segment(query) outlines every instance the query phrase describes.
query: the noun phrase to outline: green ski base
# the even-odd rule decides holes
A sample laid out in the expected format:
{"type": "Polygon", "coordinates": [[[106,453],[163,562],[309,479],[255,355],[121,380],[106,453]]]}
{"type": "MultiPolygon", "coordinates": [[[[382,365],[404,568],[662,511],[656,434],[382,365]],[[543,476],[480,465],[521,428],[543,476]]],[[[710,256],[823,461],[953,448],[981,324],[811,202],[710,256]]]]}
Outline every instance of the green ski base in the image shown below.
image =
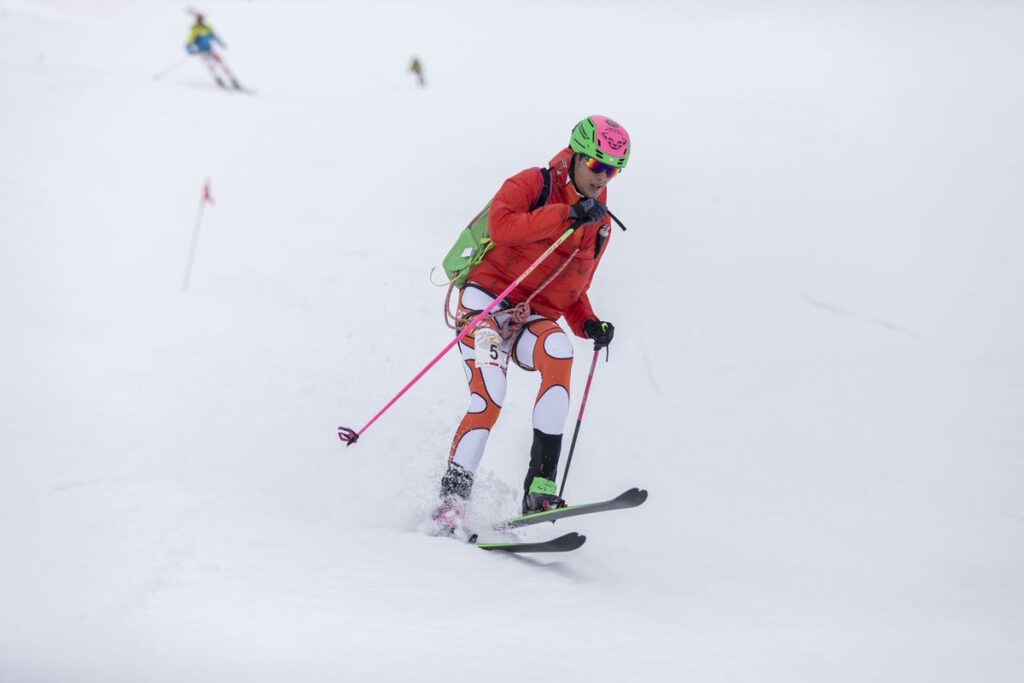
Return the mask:
{"type": "Polygon", "coordinates": [[[512,553],[557,552],[564,552],[577,549],[584,544],[587,538],[576,532],[572,532],[547,541],[533,542],[515,542],[481,543],[471,539],[470,543],[484,550],[494,550],[512,553]]]}
{"type": "Polygon", "coordinates": [[[606,501],[569,506],[546,511],[528,514],[510,519],[496,525],[495,530],[504,530],[546,522],[553,522],[560,519],[604,511],[637,507],[647,500],[648,491],[637,488],[631,488],[615,498],[606,501]]]}

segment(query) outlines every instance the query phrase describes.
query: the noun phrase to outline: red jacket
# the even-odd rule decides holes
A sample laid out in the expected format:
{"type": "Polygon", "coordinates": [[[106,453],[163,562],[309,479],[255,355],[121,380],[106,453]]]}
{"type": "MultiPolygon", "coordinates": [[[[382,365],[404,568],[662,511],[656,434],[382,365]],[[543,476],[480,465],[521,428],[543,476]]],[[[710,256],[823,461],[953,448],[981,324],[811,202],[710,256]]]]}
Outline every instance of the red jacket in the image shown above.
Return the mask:
{"type": "MultiPolygon", "coordinates": [[[[568,146],[550,161],[550,194],[544,206],[531,211],[542,191],[543,179],[539,168],[526,169],[505,181],[490,206],[488,232],[495,246],[468,275],[468,280],[495,294],[499,294],[528,268],[571,224],[569,208],[581,198],[569,180],[568,167],[572,153],[568,146]]],[[[570,264],[530,302],[532,311],[556,320],[563,315],[574,334],[584,338],[583,323],[589,319],[599,319],[592,309],[587,293],[594,273],[606,249],[611,234],[610,219],[606,216],[601,222],[578,229],[536,268],[507,298],[512,305],[522,302],[571,256],[573,249],[580,248],[570,264]]],[[[607,190],[602,190],[597,200],[606,204],[607,190]]]]}

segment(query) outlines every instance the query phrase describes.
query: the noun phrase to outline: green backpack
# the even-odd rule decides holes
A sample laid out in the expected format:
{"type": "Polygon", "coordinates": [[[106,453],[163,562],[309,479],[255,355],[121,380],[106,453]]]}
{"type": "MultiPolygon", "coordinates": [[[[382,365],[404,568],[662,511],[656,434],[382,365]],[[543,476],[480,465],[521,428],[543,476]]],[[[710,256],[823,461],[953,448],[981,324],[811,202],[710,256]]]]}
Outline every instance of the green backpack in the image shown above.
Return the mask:
{"type": "MultiPolygon", "coordinates": [[[[494,246],[488,235],[489,210],[493,201],[492,198],[460,233],[458,238],[443,260],[442,265],[448,278],[448,283],[460,289],[465,285],[468,275],[472,268],[481,262],[485,256],[494,246]]],[[[539,169],[543,179],[542,191],[531,210],[535,210],[544,206],[550,194],[550,171],[546,168],[539,169]]]]}

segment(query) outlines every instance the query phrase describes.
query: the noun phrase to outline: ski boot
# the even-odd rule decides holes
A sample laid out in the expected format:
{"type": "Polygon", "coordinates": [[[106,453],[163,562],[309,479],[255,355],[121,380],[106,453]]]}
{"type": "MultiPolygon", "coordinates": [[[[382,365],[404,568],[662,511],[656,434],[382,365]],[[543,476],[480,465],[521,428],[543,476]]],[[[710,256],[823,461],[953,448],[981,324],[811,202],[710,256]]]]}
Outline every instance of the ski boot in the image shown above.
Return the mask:
{"type": "Polygon", "coordinates": [[[562,435],[548,435],[535,428],[532,442],[530,462],[524,482],[523,514],[527,514],[566,506],[565,502],[557,495],[557,487],[554,481],[557,471],[562,439],[562,435]]]}
{"type": "Polygon", "coordinates": [[[440,494],[441,503],[432,516],[435,526],[436,535],[452,537],[463,539],[469,537],[463,526],[466,505],[473,483],[473,473],[454,462],[449,462],[447,471],[442,478],[440,494]]]}
{"type": "Polygon", "coordinates": [[[456,538],[469,537],[463,526],[464,518],[464,503],[453,500],[443,502],[434,512],[432,517],[435,527],[435,535],[456,538]]]}
{"type": "Polygon", "coordinates": [[[557,495],[557,487],[554,481],[536,475],[532,481],[530,487],[524,495],[522,508],[523,514],[528,514],[566,507],[565,501],[557,495]]]}

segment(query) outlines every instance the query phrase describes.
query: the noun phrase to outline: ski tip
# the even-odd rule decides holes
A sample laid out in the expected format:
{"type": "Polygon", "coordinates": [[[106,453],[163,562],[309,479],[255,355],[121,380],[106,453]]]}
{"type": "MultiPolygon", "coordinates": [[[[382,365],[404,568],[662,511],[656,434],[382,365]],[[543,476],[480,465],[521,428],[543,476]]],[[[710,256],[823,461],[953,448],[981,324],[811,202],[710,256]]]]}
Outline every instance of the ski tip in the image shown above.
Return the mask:
{"type": "Polygon", "coordinates": [[[646,501],[649,493],[645,490],[634,487],[621,494],[618,498],[623,500],[627,500],[633,502],[637,505],[641,504],[646,501]]]}
{"type": "Polygon", "coordinates": [[[572,532],[556,539],[557,540],[564,540],[564,547],[571,549],[577,549],[583,545],[586,541],[587,536],[577,533],[579,532],[572,532]]]}

